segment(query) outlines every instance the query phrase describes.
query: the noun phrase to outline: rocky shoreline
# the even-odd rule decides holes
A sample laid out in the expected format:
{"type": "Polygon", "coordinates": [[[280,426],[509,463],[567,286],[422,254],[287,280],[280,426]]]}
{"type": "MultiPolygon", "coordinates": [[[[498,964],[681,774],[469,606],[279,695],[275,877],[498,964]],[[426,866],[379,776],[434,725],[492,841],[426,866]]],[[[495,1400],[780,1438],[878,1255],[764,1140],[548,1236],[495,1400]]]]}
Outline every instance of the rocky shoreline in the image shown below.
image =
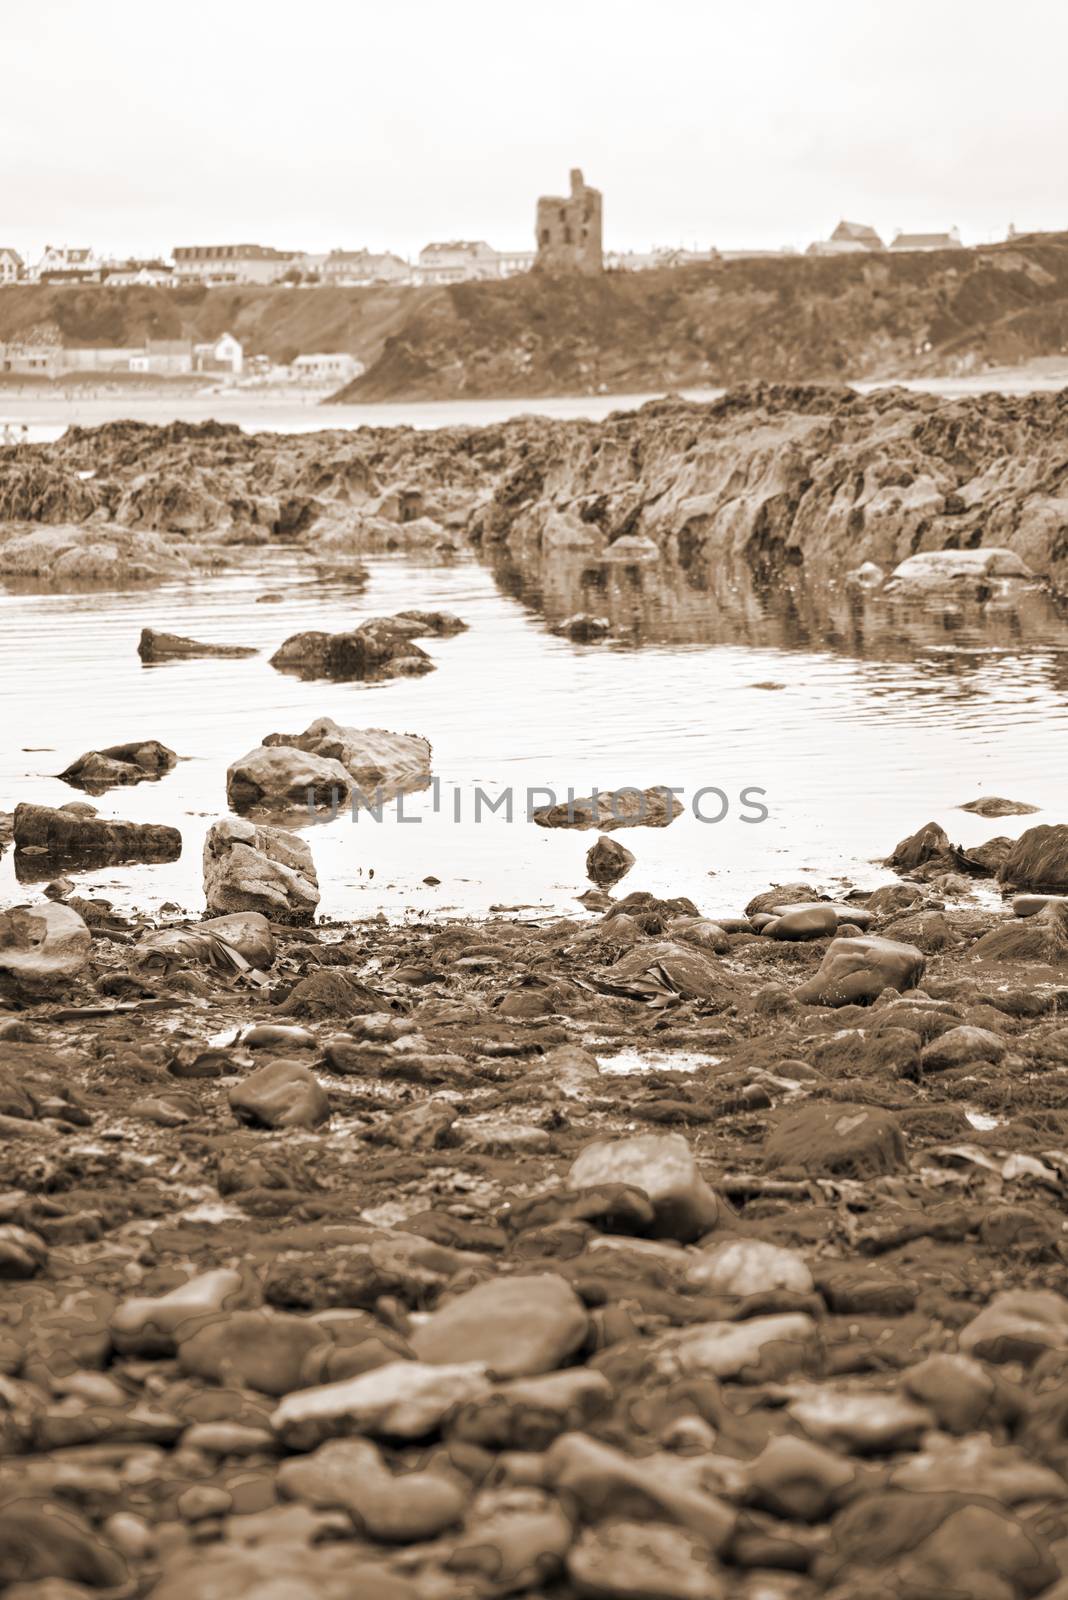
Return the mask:
{"type": "MultiPolygon", "coordinates": [[[[743,907],[718,903],[713,885],[671,901],[619,883],[641,880],[641,826],[671,826],[674,808],[619,817],[596,796],[536,820],[592,830],[584,915],[407,924],[315,921],[319,890],[308,844],[280,823],[299,789],[428,782],[433,736],[347,728],[322,716],[300,734],[272,734],[230,769],[228,815],[212,824],[204,850],[205,919],[129,916],[77,889],[78,867],[103,852],[167,860],[178,830],[101,819],[87,802],[16,808],[10,841],[44,895],[0,914],[0,1583],[5,1599],[470,1600],[524,1594],[543,1600],[1063,1599],[1068,1590],[1066,1199],[1068,1195],[1068,824],[998,833],[998,819],[1032,811],[1027,794],[962,803],[990,820],[991,838],[965,851],[933,822],[886,846],[894,881],[874,891],[774,883],[743,907]]],[[[412,546],[543,574],[545,620],[594,642],[614,628],[550,587],[557,564],[605,574],[666,570],[698,590],[740,567],[755,587],[797,571],[833,574],[849,607],[907,592],[997,613],[1058,602],[1064,576],[1068,410],[1063,397],[956,402],[831,390],[758,390],[703,409],[672,400],[596,425],[524,419],[497,429],[248,437],[233,428],[119,425],[0,453],[0,569],[64,586],[99,576],[169,581],[175,559],[216,564],[233,543],[296,542],[356,573],[361,551],[412,546]]],[[[322,674],[424,673],[417,637],[458,633],[459,619],[414,609],[343,635],[299,634],[283,661],[322,674]]],[[[66,779],[96,794],[167,772],[175,752],[146,741],[87,751],[66,779]]],[[[198,641],[154,633],[145,660],[203,651],[198,641]]]]}

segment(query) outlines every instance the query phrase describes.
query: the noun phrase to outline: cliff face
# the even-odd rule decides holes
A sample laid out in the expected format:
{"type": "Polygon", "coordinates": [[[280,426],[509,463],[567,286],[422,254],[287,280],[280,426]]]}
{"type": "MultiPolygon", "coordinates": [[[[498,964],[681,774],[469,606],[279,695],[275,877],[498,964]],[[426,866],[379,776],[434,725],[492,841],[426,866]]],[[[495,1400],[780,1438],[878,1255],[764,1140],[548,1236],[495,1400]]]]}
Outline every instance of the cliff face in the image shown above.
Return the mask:
{"type": "Polygon", "coordinates": [[[347,351],[367,365],[365,374],[334,398],[350,401],[640,391],[702,385],[718,387],[753,381],[800,382],[954,373],[1068,352],[1068,234],[971,251],[955,250],[926,255],[766,258],[643,273],[554,278],[537,272],[502,281],[433,288],[139,288],[11,286],[0,289],[0,342],[53,323],[67,345],[137,346],[150,337],[208,339],[230,329],[250,351],[286,361],[301,351],[347,351]]]}
{"type": "Polygon", "coordinates": [[[1068,234],[975,251],[955,250],[930,254],[756,259],[636,274],[612,273],[596,278],[547,278],[534,274],[498,283],[456,285],[416,302],[384,342],[380,357],[337,400],[639,391],[668,387],[723,386],[752,381],[798,382],[956,373],[1068,351],[1068,234]]]}

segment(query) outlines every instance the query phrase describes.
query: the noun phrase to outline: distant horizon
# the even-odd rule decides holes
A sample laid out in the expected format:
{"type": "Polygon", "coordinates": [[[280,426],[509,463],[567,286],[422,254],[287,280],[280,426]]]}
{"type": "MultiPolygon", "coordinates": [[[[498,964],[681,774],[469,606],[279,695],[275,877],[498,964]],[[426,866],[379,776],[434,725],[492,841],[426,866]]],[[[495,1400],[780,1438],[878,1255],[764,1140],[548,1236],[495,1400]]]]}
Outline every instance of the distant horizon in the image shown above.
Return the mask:
{"type": "Polygon", "coordinates": [[[1022,232],[1068,230],[1068,194],[1057,163],[1068,144],[1068,100],[1059,81],[1068,40],[1068,10],[1057,0],[1017,0],[1010,28],[992,0],[859,0],[847,10],[835,0],[768,0],[758,13],[740,14],[721,0],[664,0],[654,24],[634,0],[544,0],[536,16],[507,23],[491,0],[410,0],[403,13],[361,0],[308,0],[298,17],[280,0],[189,0],[181,12],[150,12],[128,0],[44,0],[4,19],[6,78],[0,113],[0,240],[34,264],[46,244],[88,247],[114,258],[168,256],[178,244],[254,242],[316,254],[335,248],[389,250],[410,261],[433,239],[483,239],[502,252],[533,249],[536,198],[565,191],[574,165],[604,194],[605,248],[614,253],[672,247],[803,251],[844,219],[872,225],[888,245],[896,233],[959,231],[966,245],[1001,241],[1012,223],[1022,232]]]}

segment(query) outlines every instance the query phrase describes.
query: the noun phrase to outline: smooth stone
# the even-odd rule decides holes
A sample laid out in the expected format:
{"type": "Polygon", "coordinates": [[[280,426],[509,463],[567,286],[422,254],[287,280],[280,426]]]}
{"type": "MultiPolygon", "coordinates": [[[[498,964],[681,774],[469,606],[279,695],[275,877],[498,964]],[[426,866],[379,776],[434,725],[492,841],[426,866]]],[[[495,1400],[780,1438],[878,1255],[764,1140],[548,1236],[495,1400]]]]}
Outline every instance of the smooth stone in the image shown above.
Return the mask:
{"type": "Polygon", "coordinates": [[[5,976],[13,984],[16,992],[32,999],[43,997],[62,989],[77,977],[88,960],[93,940],[86,923],[76,910],[59,901],[48,901],[44,904],[16,906],[0,913],[0,986],[5,976]]]}
{"type": "Polygon", "coordinates": [[[517,1379],[499,1385],[490,1395],[461,1407],[450,1425],[450,1437],[466,1440],[499,1450],[544,1451],[560,1433],[579,1430],[612,1405],[613,1386],[601,1372],[587,1367],[576,1367],[539,1376],[517,1379]]]}
{"type": "Polygon", "coordinates": [[[925,1046],[921,1055],[922,1068],[929,1071],[945,1070],[975,1062],[998,1063],[1008,1050],[1006,1040],[990,1030],[963,1024],[945,1032],[925,1046]]]}
{"type": "Polygon", "coordinates": [[[790,1402],[788,1415],[817,1443],[859,1454],[889,1453],[915,1447],[925,1433],[934,1426],[934,1418],[928,1409],[901,1395],[868,1390],[848,1391],[827,1387],[790,1402]]]}
{"type": "Polygon", "coordinates": [[[808,1439],[782,1433],[772,1437],[748,1468],[750,1494],[759,1505],[776,1515],[794,1521],[811,1522],[825,1519],[856,1479],[856,1467],[839,1454],[808,1439]]]}
{"type": "Polygon", "coordinates": [[[983,1427],[993,1426],[1006,1419],[1009,1411],[1000,1394],[995,1378],[979,1361],[960,1353],[938,1352],[902,1374],[901,1385],[904,1392],[930,1410],[942,1430],[954,1434],[965,1434],[983,1427]]]}
{"type": "Polygon", "coordinates": [[[752,1318],[739,1322],[704,1322],[661,1336],[651,1353],[655,1370],[664,1377],[712,1377],[723,1380],[738,1379],[751,1382],[766,1381],[808,1369],[818,1361],[822,1350],[817,1323],[805,1313],[786,1313],[752,1318]]]}
{"type": "Polygon", "coordinates": [[[300,1062],[283,1059],[271,1062],[253,1072],[229,1091],[228,1100],[236,1120],[251,1126],[267,1128],[317,1128],[330,1120],[330,1102],[325,1091],[310,1069],[300,1062]]]}
{"type": "Polygon", "coordinates": [[[1007,1506],[1033,1501],[1066,1499],[1065,1479],[1058,1472],[1028,1458],[1016,1447],[995,1445],[987,1434],[978,1434],[971,1437],[933,1443],[928,1450],[895,1467],[890,1474],[889,1486],[919,1493],[954,1491],[969,1493],[981,1484],[983,1496],[1007,1506]]]}
{"type": "Polygon", "coordinates": [[[958,1347],[963,1354],[998,1363],[1019,1361],[1029,1365],[1048,1350],[1068,1349],[1068,1299],[1051,1290],[1018,1289],[1001,1292],[970,1322],[962,1329],[958,1337],[958,1347]]]}
{"type": "Polygon", "coordinates": [[[685,1273],[686,1284],[712,1294],[748,1296],[781,1290],[805,1294],[813,1291],[813,1278],[808,1266],[797,1252],[758,1239],[726,1239],[703,1251],[685,1273]]]}
{"type": "Polygon", "coordinates": [[[198,1275],[164,1295],[156,1297],[137,1297],[124,1301],[110,1319],[110,1332],[115,1348],[124,1354],[173,1357],[181,1339],[188,1337],[204,1318],[239,1306],[249,1291],[245,1277],[234,1269],[218,1269],[198,1275]]]}
{"type": "Polygon", "coordinates": [[[270,1418],[273,1429],[291,1449],[310,1449],[323,1440],[341,1433],[355,1433],[418,1440],[436,1428],[456,1408],[490,1392],[491,1386],[484,1364],[469,1362],[449,1366],[402,1361],[389,1363],[354,1378],[301,1391],[286,1397],[270,1418]]]}
{"type": "Polygon", "coordinates": [[[764,1143],[764,1165],[770,1171],[791,1167],[803,1172],[871,1178],[900,1170],[906,1163],[905,1139],[899,1121],[892,1113],[870,1106],[834,1102],[806,1104],[781,1116],[769,1130],[764,1143]]]}
{"type": "Polygon", "coordinates": [[[60,1580],[94,1589],[117,1588],[127,1582],[129,1574],[125,1557],[69,1503],[27,1497],[8,1498],[0,1509],[0,1590],[9,1595],[13,1585],[28,1585],[46,1580],[60,1580]]]}
{"type": "Polygon", "coordinates": [[[589,1318],[582,1303],[564,1278],[550,1274],[494,1278],[478,1285],[438,1309],[410,1335],[412,1347],[418,1361],[449,1366],[461,1360],[483,1363],[495,1375],[505,1379],[555,1371],[581,1346],[587,1335],[589,1318]]]}
{"type": "Polygon", "coordinates": [[[925,957],[915,946],[872,935],[866,935],[854,938],[839,937],[832,941],[815,976],[793,993],[798,1003],[838,1006],[874,1000],[886,989],[906,990],[917,985],[925,970],[925,957]]]}
{"type": "Polygon", "coordinates": [[[407,1543],[434,1538],[462,1520],[468,1497],[457,1481],[426,1470],[392,1474],[374,1444],[367,1440],[340,1439],[329,1441],[308,1457],[281,1464],[276,1481],[281,1494],[325,1510],[336,1506],[349,1512],[361,1532],[382,1543],[407,1543]]]}
{"type": "Polygon", "coordinates": [[[815,939],[832,935],[837,931],[839,919],[836,909],[830,905],[816,905],[786,909],[760,930],[766,936],[783,941],[815,939]]]}
{"type": "Polygon", "coordinates": [[[699,1457],[691,1461],[662,1452],[635,1458],[584,1433],[567,1433],[556,1440],[541,1460],[546,1485],[574,1497],[586,1521],[598,1522],[608,1516],[621,1514],[675,1524],[697,1535],[714,1554],[723,1550],[733,1535],[737,1517],[732,1506],[703,1487],[699,1457]]]}
{"type": "Polygon", "coordinates": [[[575,1191],[607,1185],[626,1185],[644,1191],[652,1203],[655,1217],[652,1231],[655,1235],[690,1242],[715,1228],[720,1216],[720,1202],[702,1176],[687,1140],[681,1134],[649,1134],[614,1140],[600,1140],[586,1146],[572,1163],[567,1180],[568,1187],[575,1191]]]}
{"type": "Polygon", "coordinates": [[[727,1591],[722,1574],[710,1566],[708,1551],[692,1535],[677,1527],[651,1522],[619,1520],[609,1520],[583,1531],[567,1556],[567,1573],[578,1594],[586,1600],[722,1600],[727,1591]]]}
{"type": "Polygon", "coordinates": [[[331,1342],[329,1332],[315,1320],[261,1308],[228,1312],[214,1318],[178,1339],[178,1361],[181,1372],[216,1384],[253,1389],[261,1393],[280,1397],[301,1387],[305,1367],[310,1353],[331,1342]]]}
{"type": "MultiPolygon", "coordinates": [[[[574,1537],[573,1525],[556,1498],[533,1486],[482,1489],[469,1507],[462,1532],[451,1540],[442,1564],[448,1574],[468,1579],[460,1593],[481,1595],[536,1594],[559,1575],[574,1537]]],[[[449,1589],[441,1600],[448,1600],[454,1590],[449,1589]]]]}

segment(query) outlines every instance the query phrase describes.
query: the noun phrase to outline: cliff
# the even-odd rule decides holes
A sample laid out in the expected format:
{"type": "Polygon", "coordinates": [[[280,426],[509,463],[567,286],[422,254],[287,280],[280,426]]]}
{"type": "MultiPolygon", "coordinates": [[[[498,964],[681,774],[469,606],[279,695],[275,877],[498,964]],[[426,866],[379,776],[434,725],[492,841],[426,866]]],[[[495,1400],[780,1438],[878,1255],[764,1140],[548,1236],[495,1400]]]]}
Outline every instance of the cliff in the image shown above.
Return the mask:
{"type": "Polygon", "coordinates": [[[69,345],[141,345],[147,337],[209,339],[229,328],[251,352],[286,361],[301,351],[349,351],[368,371],[334,398],[347,401],[641,391],[703,385],[718,387],[754,381],[795,382],[883,379],[966,372],[1068,352],[1068,234],[1039,236],[989,248],[920,254],[753,259],[642,273],[556,278],[534,273],[503,281],[436,287],[175,289],[19,286],[0,288],[0,342],[51,322],[69,345]]]}

